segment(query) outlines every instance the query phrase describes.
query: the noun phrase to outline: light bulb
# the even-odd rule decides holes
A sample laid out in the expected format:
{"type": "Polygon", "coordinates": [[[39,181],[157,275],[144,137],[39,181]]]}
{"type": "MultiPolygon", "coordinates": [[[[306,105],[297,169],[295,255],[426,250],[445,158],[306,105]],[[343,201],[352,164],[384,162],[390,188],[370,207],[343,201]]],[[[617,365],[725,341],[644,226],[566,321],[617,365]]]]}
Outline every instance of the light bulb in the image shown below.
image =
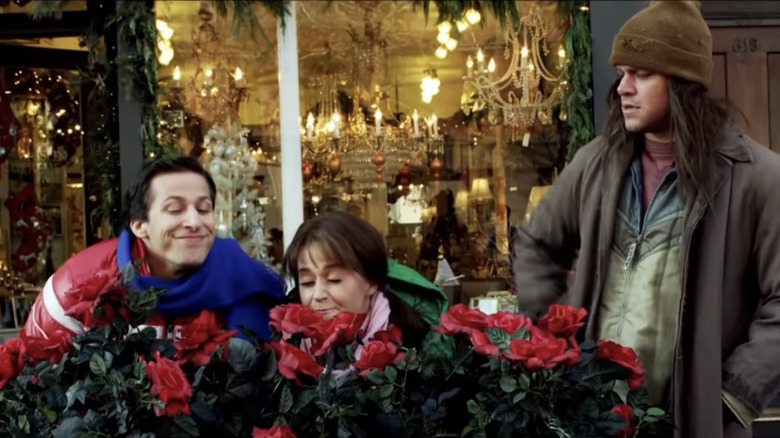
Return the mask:
{"type": "Polygon", "coordinates": [[[458,41],[453,38],[451,38],[445,43],[446,47],[449,51],[453,51],[457,48],[458,44],[458,41]]]}
{"type": "Polygon", "coordinates": [[[467,62],[467,68],[469,69],[473,68],[474,64],[474,62],[470,55],[469,57],[468,55],[467,62]]]}
{"type": "Polygon", "coordinates": [[[176,66],[174,69],[173,75],[173,79],[177,81],[179,81],[181,78],[181,72],[179,66],[176,66]]]}
{"type": "Polygon", "coordinates": [[[243,73],[239,67],[237,67],[235,71],[234,77],[236,81],[240,81],[243,77],[243,73]]]}
{"type": "Polygon", "coordinates": [[[479,62],[483,62],[484,60],[484,53],[479,48],[477,55],[477,61],[479,62]]]}
{"type": "Polygon", "coordinates": [[[446,58],[448,52],[447,51],[446,47],[442,46],[440,46],[440,47],[436,49],[435,54],[436,57],[440,59],[442,59],[446,58]]]}
{"type": "Polygon", "coordinates": [[[480,12],[474,9],[470,9],[465,12],[465,17],[469,24],[473,25],[479,23],[481,19],[481,15],[480,12]]]}
{"type": "Polygon", "coordinates": [[[452,25],[449,21],[446,21],[439,23],[437,27],[440,33],[450,33],[452,29],[452,25]]]}
{"type": "Polygon", "coordinates": [[[562,48],[560,48],[558,52],[558,56],[561,58],[565,58],[566,54],[565,50],[562,48]]]}
{"type": "Polygon", "coordinates": [[[524,58],[528,57],[528,55],[529,51],[528,51],[527,47],[524,46],[521,50],[521,56],[524,58]]]}
{"type": "Polygon", "coordinates": [[[458,31],[458,32],[463,33],[470,26],[468,22],[464,20],[459,20],[457,21],[456,22],[456,27],[458,31]]]}
{"type": "Polygon", "coordinates": [[[446,44],[450,39],[450,37],[449,32],[443,33],[445,32],[439,32],[439,34],[437,36],[437,41],[441,44],[446,44]]]}
{"type": "Polygon", "coordinates": [[[496,64],[494,58],[491,57],[491,58],[488,65],[488,71],[492,73],[493,72],[495,72],[496,68],[496,64]]]}

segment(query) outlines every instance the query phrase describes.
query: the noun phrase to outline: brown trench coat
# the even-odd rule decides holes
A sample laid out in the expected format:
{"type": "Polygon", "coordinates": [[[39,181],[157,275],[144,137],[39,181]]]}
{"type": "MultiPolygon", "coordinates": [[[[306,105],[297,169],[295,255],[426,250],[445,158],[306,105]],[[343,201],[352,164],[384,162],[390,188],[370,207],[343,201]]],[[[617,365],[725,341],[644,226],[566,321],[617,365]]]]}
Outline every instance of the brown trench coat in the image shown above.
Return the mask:
{"type": "MultiPolygon", "coordinates": [[[[716,184],[711,195],[711,207],[702,193],[688,203],[684,234],[684,291],[672,379],[670,408],[674,415],[677,438],[724,438],[751,437],[751,431],[723,418],[721,389],[725,389],[742,400],[757,416],[780,391],[780,157],[750,139],[735,127],[729,127],[714,149],[718,152],[716,184]]],[[[586,326],[585,337],[592,340],[595,335],[595,317],[604,283],[618,202],[633,154],[631,147],[608,154],[600,137],[581,150],[536,209],[528,226],[516,238],[515,278],[520,310],[540,310],[556,300],[588,309],[591,316],[586,326]],[[567,292],[566,277],[576,255],[575,277],[567,292]]]]}

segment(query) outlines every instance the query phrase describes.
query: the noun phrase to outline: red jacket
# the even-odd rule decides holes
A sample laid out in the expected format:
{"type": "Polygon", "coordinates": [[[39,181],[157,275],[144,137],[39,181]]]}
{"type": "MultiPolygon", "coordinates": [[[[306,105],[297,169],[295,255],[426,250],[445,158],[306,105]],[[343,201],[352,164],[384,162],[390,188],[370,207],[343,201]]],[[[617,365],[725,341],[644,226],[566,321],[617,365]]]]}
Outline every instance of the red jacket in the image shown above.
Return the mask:
{"type": "Polygon", "coordinates": [[[27,336],[46,337],[46,333],[51,333],[57,330],[66,330],[76,333],[82,333],[84,328],[81,322],[67,315],[65,309],[69,308],[78,302],[78,297],[69,292],[76,290],[98,272],[104,271],[110,276],[118,276],[117,251],[118,239],[113,239],[90,246],[69,259],[47,280],[41,292],[37,298],[31,310],[24,327],[23,332],[27,336]]]}
{"type": "MultiPolygon", "coordinates": [[[[119,264],[117,260],[117,250],[119,238],[99,243],[84,250],[68,260],[48,279],[32,308],[23,330],[25,335],[43,337],[48,333],[63,329],[77,334],[85,332],[85,328],[79,320],[68,315],[67,310],[80,301],[79,292],[83,285],[97,274],[103,272],[109,278],[117,278],[119,274],[119,264]]],[[[198,316],[198,312],[209,306],[205,304],[192,315],[183,315],[167,320],[155,312],[147,323],[139,328],[154,327],[160,339],[176,339],[180,328],[198,316]]],[[[133,260],[144,259],[146,255],[142,244],[133,238],[131,253],[133,260]]],[[[217,315],[221,325],[226,326],[223,313],[218,311],[217,315]]],[[[141,268],[141,275],[150,275],[148,267],[144,264],[141,268]]],[[[225,280],[224,284],[228,287],[229,281],[225,280]]],[[[246,256],[242,251],[240,256],[246,256]]]]}

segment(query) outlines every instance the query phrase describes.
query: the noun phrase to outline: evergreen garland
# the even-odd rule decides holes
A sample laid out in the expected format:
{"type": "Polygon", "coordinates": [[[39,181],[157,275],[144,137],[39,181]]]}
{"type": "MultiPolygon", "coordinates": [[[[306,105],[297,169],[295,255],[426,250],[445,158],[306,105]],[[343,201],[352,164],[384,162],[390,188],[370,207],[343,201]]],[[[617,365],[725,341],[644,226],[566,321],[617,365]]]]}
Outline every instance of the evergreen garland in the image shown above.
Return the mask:
{"type": "Polygon", "coordinates": [[[565,49],[568,57],[563,69],[563,76],[568,83],[562,100],[561,109],[563,113],[567,115],[566,121],[571,128],[571,134],[568,148],[567,159],[571,160],[579,149],[594,138],[594,127],[592,105],[592,41],[588,17],[588,1],[580,0],[558,0],[559,12],[565,17],[570,17],[570,26],[566,35],[565,49]]]}

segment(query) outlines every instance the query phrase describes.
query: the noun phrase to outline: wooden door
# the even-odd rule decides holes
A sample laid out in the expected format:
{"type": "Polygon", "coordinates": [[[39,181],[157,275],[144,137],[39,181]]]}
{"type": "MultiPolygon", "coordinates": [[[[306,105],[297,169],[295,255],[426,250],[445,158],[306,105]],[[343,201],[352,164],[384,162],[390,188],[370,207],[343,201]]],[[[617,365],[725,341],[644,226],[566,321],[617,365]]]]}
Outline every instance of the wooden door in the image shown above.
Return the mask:
{"type": "Polygon", "coordinates": [[[729,98],[743,114],[737,116],[737,120],[749,136],[759,143],[780,154],[780,27],[725,27],[712,29],[714,66],[711,93],[716,96],[729,98]]]}

